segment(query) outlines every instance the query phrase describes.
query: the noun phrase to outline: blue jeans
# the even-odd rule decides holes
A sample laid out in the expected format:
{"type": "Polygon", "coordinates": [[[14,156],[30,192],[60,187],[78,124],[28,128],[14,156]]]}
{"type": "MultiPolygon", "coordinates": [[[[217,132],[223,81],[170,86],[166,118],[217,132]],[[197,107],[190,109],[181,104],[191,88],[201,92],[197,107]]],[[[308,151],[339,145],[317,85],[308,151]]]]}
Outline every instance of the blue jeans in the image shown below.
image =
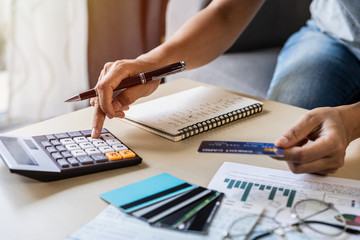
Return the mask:
{"type": "Polygon", "coordinates": [[[306,26],[302,27],[299,31],[291,36],[285,44],[278,57],[277,65],[267,94],[268,99],[277,101],[309,109],[325,106],[336,106],[350,104],[360,101],[360,60],[356,58],[345,45],[320,31],[310,19],[306,26]]]}

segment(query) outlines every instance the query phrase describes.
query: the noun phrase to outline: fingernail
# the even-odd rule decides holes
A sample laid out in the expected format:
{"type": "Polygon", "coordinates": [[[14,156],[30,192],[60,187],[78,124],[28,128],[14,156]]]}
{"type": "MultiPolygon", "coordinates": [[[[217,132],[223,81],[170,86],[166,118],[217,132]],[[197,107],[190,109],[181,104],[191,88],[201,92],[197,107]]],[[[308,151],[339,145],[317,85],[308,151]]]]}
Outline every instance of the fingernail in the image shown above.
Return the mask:
{"type": "Polygon", "coordinates": [[[120,102],[118,101],[114,101],[113,105],[114,107],[115,112],[121,110],[122,106],[120,102]]]}
{"type": "Polygon", "coordinates": [[[96,138],[99,136],[99,132],[96,128],[92,128],[92,130],[91,137],[96,138]]]}
{"type": "Polygon", "coordinates": [[[286,145],[288,143],[288,139],[286,137],[282,136],[276,141],[282,145],[286,145]]]}
{"type": "Polygon", "coordinates": [[[108,114],[107,114],[105,115],[110,119],[114,118],[110,115],[108,114]]]}
{"type": "Polygon", "coordinates": [[[125,114],[121,111],[117,113],[116,112],[116,117],[120,118],[124,118],[125,116],[125,114]]]}

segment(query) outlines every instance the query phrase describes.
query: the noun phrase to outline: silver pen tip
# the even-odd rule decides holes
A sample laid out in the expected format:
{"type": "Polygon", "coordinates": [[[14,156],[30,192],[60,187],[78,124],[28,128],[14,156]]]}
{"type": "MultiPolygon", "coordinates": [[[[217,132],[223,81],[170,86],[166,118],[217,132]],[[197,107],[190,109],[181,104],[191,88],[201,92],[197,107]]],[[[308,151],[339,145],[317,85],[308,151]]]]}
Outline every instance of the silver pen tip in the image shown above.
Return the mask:
{"type": "Polygon", "coordinates": [[[181,61],[180,63],[182,66],[182,71],[185,71],[186,69],[186,65],[184,61],[181,61]]]}
{"type": "Polygon", "coordinates": [[[76,95],[64,101],[67,102],[71,102],[80,101],[81,100],[79,95],[76,95]]]}

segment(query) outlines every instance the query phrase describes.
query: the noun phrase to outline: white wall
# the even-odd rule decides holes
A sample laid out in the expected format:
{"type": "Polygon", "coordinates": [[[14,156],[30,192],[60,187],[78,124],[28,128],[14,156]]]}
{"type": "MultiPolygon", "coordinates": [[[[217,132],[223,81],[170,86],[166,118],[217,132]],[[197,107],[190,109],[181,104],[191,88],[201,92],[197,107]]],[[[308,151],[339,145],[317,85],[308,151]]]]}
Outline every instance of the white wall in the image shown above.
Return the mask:
{"type": "Polygon", "coordinates": [[[7,63],[7,69],[9,73],[9,107],[8,112],[9,120],[14,122],[21,121],[36,122],[63,114],[86,106],[86,102],[76,103],[64,103],[64,100],[79,92],[88,89],[87,64],[87,7],[86,0],[11,0],[9,31],[9,36],[7,44],[8,58],[7,63]]]}
{"type": "Polygon", "coordinates": [[[7,37],[8,33],[8,26],[10,15],[10,8],[11,0],[0,0],[0,71],[4,70],[5,66],[5,41],[7,37]]]}

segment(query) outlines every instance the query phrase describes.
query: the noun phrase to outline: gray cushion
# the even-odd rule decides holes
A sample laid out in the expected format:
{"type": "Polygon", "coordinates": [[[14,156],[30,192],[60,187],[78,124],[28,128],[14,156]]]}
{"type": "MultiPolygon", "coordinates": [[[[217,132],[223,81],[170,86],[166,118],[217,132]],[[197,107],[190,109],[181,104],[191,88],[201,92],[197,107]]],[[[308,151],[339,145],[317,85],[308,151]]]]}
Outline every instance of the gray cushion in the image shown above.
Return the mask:
{"type": "MultiPolygon", "coordinates": [[[[182,77],[218,86],[227,89],[258,97],[265,98],[274,70],[276,63],[277,56],[282,45],[290,35],[298,30],[305,22],[309,17],[309,5],[312,0],[267,0],[248,27],[231,48],[224,54],[212,62],[202,67],[165,78],[167,82],[182,77]]],[[[171,0],[168,5],[166,27],[166,37],[171,36],[184,22],[207,4],[209,0],[171,0]]]]}
{"type": "MultiPolygon", "coordinates": [[[[312,0],[266,0],[264,4],[258,12],[253,20],[234,44],[227,52],[232,52],[247,51],[257,49],[282,46],[289,36],[298,30],[302,26],[305,24],[306,20],[310,18],[309,6],[312,0]]],[[[201,8],[205,7],[211,1],[207,0],[202,2],[201,8]]]]}
{"type": "Polygon", "coordinates": [[[166,81],[171,81],[180,78],[186,78],[210,84],[231,90],[258,97],[265,98],[276,63],[276,58],[280,49],[278,48],[273,48],[269,49],[265,49],[258,51],[239,53],[231,53],[222,55],[210,63],[199,68],[170,76],[166,78],[166,81]]]}

